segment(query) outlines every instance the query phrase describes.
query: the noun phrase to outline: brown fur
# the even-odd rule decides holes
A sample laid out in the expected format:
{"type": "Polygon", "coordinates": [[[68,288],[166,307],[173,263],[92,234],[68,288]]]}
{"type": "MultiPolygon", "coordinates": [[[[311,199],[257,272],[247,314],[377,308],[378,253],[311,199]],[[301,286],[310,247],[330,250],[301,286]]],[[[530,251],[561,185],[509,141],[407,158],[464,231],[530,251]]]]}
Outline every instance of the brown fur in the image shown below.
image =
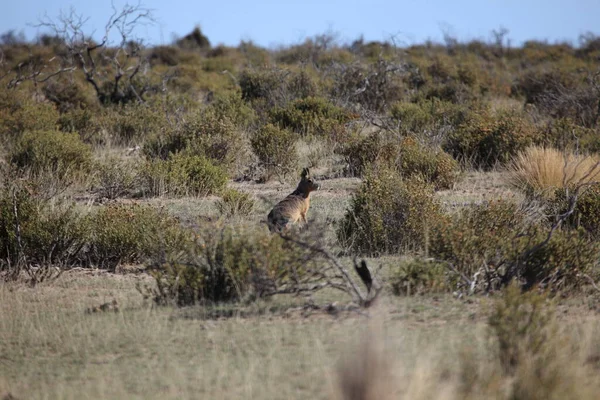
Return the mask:
{"type": "Polygon", "coordinates": [[[304,168],[302,172],[301,179],[296,190],[281,201],[272,209],[268,215],[268,224],[270,232],[280,232],[285,229],[291,224],[294,224],[301,220],[303,223],[307,223],[306,215],[310,206],[310,193],[321,188],[310,176],[309,168],[304,168]]]}

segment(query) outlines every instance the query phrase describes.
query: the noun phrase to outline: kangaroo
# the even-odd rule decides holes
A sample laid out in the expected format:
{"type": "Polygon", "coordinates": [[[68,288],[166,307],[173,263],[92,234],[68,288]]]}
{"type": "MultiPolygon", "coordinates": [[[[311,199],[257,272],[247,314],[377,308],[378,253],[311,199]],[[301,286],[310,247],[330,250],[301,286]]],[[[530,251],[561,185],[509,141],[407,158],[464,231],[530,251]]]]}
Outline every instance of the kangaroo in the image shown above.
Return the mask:
{"type": "Polygon", "coordinates": [[[307,223],[306,215],[310,205],[310,192],[320,189],[320,185],[315,182],[310,176],[310,172],[308,168],[304,168],[301,175],[301,179],[295,191],[275,205],[268,215],[268,219],[267,223],[271,232],[280,232],[287,228],[290,224],[296,223],[301,219],[303,223],[307,223]]]}

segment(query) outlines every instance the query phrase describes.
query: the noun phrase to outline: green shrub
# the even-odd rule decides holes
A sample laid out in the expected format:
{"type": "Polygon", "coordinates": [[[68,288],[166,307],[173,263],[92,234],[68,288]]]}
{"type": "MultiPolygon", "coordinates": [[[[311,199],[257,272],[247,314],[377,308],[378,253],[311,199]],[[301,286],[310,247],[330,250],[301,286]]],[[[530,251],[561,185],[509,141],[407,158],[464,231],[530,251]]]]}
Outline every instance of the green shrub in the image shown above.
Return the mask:
{"type": "Polygon", "coordinates": [[[370,165],[376,165],[380,163],[389,164],[395,157],[397,150],[393,143],[389,143],[380,133],[375,133],[364,137],[360,135],[351,135],[348,139],[338,150],[341,154],[347,167],[347,174],[351,176],[356,176],[360,177],[365,174],[370,165]]]}
{"type": "Polygon", "coordinates": [[[441,292],[448,289],[448,285],[446,275],[446,266],[442,263],[431,262],[419,259],[414,259],[395,266],[391,274],[390,281],[391,288],[394,295],[400,296],[420,294],[436,292],[441,292]]]}
{"type": "Polygon", "coordinates": [[[269,68],[267,69],[246,69],[240,74],[238,80],[242,93],[242,99],[246,101],[250,101],[258,99],[264,99],[270,105],[281,104],[285,95],[285,83],[289,73],[284,70],[276,68],[269,68]]]}
{"type": "Polygon", "coordinates": [[[228,118],[220,117],[214,112],[208,111],[190,115],[188,120],[181,127],[156,135],[144,145],[144,154],[151,159],[159,158],[165,160],[173,154],[182,153],[210,159],[213,163],[222,167],[231,173],[245,160],[245,149],[246,143],[242,135],[228,118]]]}
{"type": "Polygon", "coordinates": [[[257,117],[253,109],[246,104],[242,98],[240,91],[223,94],[217,94],[211,106],[214,111],[215,115],[218,120],[228,119],[234,124],[239,127],[246,128],[250,126],[255,122],[257,117]]]}
{"type": "Polygon", "coordinates": [[[26,131],[52,130],[56,129],[59,113],[51,102],[36,102],[26,94],[18,91],[0,90],[0,140],[13,139],[19,136],[26,131]]]}
{"type": "Polygon", "coordinates": [[[66,133],[58,131],[30,131],[23,134],[17,142],[10,156],[10,162],[21,168],[30,168],[35,174],[48,169],[62,176],[71,172],[86,172],[90,170],[92,163],[92,154],[90,146],[82,142],[79,136],[74,133],[66,133]]]}
{"type": "Polygon", "coordinates": [[[333,97],[357,104],[369,110],[379,113],[385,111],[388,106],[402,99],[404,92],[404,84],[400,75],[402,70],[395,63],[379,58],[376,62],[366,65],[355,63],[343,66],[334,70],[332,94],[333,97]]]}
{"type": "Polygon", "coordinates": [[[458,181],[459,173],[459,165],[451,156],[440,149],[436,150],[428,149],[411,138],[404,138],[399,145],[399,152],[396,163],[396,167],[403,176],[408,178],[413,177],[420,177],[425,181],[434,185],[436,190],[443,189],[449,189],[458,181]]]}
{"type": "Polygon", "coordinates": [[[416,177],[434,185],[435,189],[447,189],[452,187],[458,180],[460,174],[459,165],[451,156],[440,149],[429,149],[411,137],[405,137],[400,140],[382,137],[378,132],[365,137],[356,136],[347,141],[341,151],[350,174],[354,176],[362,176],[367,168],[371,165],[382,165],[394,169],[402,176],[406,178],[416,177]]]}
{"type": "Polygon", "coordinates": [[[15,265],[22,260],[31,264],[58,264],[69,266],[79,262],[87,235],[87,230],[73,204],[53,201],[34,196],[36,190],[28,182],[20,180],[18,184],[9,184],[0,190],[0,269],[15,265]]]}
{"type": "Polygon", "coordinates": [[[255,207],[255,201],[249,193],[243,192],[233,189],[227,189],[223,194],[221,199],[216,204],[217,209],[221,215],[226,217],[237,216],[246,216],[250,214],[255,207]]]}
{"type": "MultiPolygon", "coordinates": [[[[600,186],[596,184],[584,189],[579,196],[573,212],[567,219],[564,226],[568,228],[575,229],[581,227],[595,239],[600,239],[600,186]]],[[[561,188],[555,190],[554,196],[548,200],[548,208],[550,216],[562,215],[568,211],[569,207],[567,193],[567,189],[561,188]]]]}
{"type": "Polygon", "coordinates": [[[487,318],[492,334],[498,341],[500,360],[505,371],[513,374],[517,368],[526,362],[525,358],[533,355],[537,356],[544,352],[557,350],[551,348],[550,343],[556,340],[556,326],[554,322],[554,310],[547,303],[545,296],[534,291],[522,293],[517,284],[512,284],[504,291],[501,299],[496,302],[492,314],[487,318]]]}
{"type": "Polygon", "coordinates": [[[284,108],[275,108],[271,110],[270,115],[271,122],[283,128],[288,128],[303,135],[309,135],[328,136],[336,132],[343,131],[343,125],[350,120],[350,115],[344,110],[336,106],[322,98],[307,97],[293,101],[284,108]]]}
{"type": "Polygon", "coordinates": [[[537,284],[542,284],[554,288],[575,289],[581,287],[585,282],[582,276],[591,272],[597,264],[600,248],[598,244],[588,240],[579,232],[555,231],[547,244],[539,246],[547,237],[550,228],[543,222],[543,216],[505,200],[499,200],[466,209],[449,220],[443,221],[433,228],[429,250],[432,257],[450,263],[459,274],[472,278],[479,272],[485,276],[478,281],[485,286],[484,290],[492,290],[508,283],[513,279],[520,280],[524,288],[530,288],[537,284]]]}
{"type": "Polygon", "coordinates": [[[472,113],[469,118],[454,131],[450,135],[444,148],[456,158],[471,162],[475,167],[489,169],[498,163],[504,163],[533,143],[537,138],[536,128],[523,116],[513,111],[504,111],[495,116],[486,110],[479,113],[472,113]]]}
{"type": "Polygon", "coordinates": [[[85,87],[80,83],[75,80],[71,81],[67,78],[50,81],[42,88],[45,98],[55,104],[57,109],[61,114],[75,109],[84,109],[89,107],[96,102],[95,96],[87,96],[85,87]]]}
{"type": "Polygon", "coordinates": [[[319,90],[317,83],[313,77],[306,68],[301,70],[293,73],[289,79],[288,90],[293,97],[296,98],[303,99],[311,97],[317,97],[319,90]]]}
{"type": "Polygon", "coordinates": [[[188,305],[200,302],[225,302],[238,301],[251,296],[258,297],[271,294],[278,287],[301,277],[311,261],[307,255],[309,251],[285,241],[277,235],[271,235],[264,231],[258,232],[228,228],[218,228],[204,227],[196,237],[196,242],[189,246],[186,254],[180,254],[166,261],[154,265],[151,272],[157,284],[157,289],[154,294],[157,302],[162,304],[172,302],[182,305],[188,305]]]}
{"type": "Polygon", "coordinates": [[[112,157],[101,162],[97,162],[94,168],[96,177],[96,181],[94,187],[94,191],[102,198],[113,199],[132,194],[134,190],[136,182],[136,176],[134,166],[118,158],[112,157]]]}
{"type": "Polygon", "coordinates": [[[355,253],[369,255],[376,255],[388,253],[397,253],[407,249],[417,250],[425,248],[430,228],[434,222],[442,218],[439,204],[435,200],[432,187],[417,180],[403,180],[399,174],[392,170],[382,168],[368,172],[357,193],[353,196],[351,203],[339,225],[337,235],[341,245],[355,253]]]}
{"type": "Polygon", "coordinates": [[[254,152],[258,158],[261,166],[264,170],[264,179],[268,180],[275,174],[285,175],[297,170],[298,157],[296,147],[296,139],[293,134],[284,129],[280,129],[275,126],[268,124],[255,132],[251,139],[251,145],[254,152]]]}
{"type": "Polygon", "coordinates": [[[144,194],[154,196],[168,195],[173,196],[185,196],[189,195],[200,196],[206,196],[219,193],[226,185],[228,178],[226,171],[222,167],[213,164],[211,160],[201,156],[180,153],[172,155],[168,160],[155,160],[147,162],[141,169],[140,176],[144,194]]]}
{"type": "Polygon", "coordinates": [[[101,123],[102,117],[98,118],[97,114],[93,111],[89,109],[84,109],[74,108],[60,115],[58,122],[58,126],[61,131],[71,133],[78,133],[82,140],[86,143],[94,145],[103,144],[105,139],[102,134],[102,128],[101,123]]]}
{"type": "Polygon", "coordinates": [[[397,102],[392,105],[389,112],[392,119],[396,123],[401,134],[406,135],[414,134],[419,135],[425,134],[442,133],[450,129],[454,129],[464,122],[472,110],[463,105],[454,104],[450,102],[441,100],[436,98],[422,100],[417,103],[397,102]]]}
{"type": "Polygon", "coordinates": [[[148,206],[116,204],[104,206],[88,217],[87,224],[90,234],[87,255],[89,261],[99,267],[114,270],[119,264],[138,263],[144,262],[149,259],[159,259],[162,254],[181,250],[185,248],[186,239],[189,240],[177,221],[162,210],[148,206]]]}
{"type": "Polygon", "coordinates": [[[132,103],[113,108],[106,111],[102,122],[112,139],[113,143],[124,145],[139,144],[148,138],[158,133],[163,131],[169,126],[163,112],[159,112],[144,104],[136,104],[132,103]]]}

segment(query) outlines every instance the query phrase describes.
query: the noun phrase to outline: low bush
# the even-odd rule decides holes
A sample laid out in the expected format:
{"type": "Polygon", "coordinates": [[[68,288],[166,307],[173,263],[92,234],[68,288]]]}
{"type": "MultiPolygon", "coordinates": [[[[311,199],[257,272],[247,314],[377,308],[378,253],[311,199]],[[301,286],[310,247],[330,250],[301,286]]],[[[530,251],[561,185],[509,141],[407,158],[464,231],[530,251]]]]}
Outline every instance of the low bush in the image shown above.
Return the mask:
{"type": "Polygon", "coordinates": [[[404,84],[401,77],[403,68],[391,61],[380,58],[376,61],[366,66],[360,63],[346,64],[339,64],[333,71],[333,86],[331,91],[332,97],[341,99],[341,100],[357,104],[366,109],[376,112],[382,112],[386,110],[388,106],[402,99],[404,95],[404,84]]]}
{"type": "Polygon", "coordinates": [[[279,128],[270,124],[267,124],[255,132],[251,138],[251,145],[254,152],[258,158],[261,167],[264,171],[264,180],[268,180],[274,175],[280,175],[284,176],[291,173],[297,169],[298,158],[296,146],[297,139],[292,133],[287,130],[279,128]]]}
{"type": "Polygon", "coordinates": [[[220,117],[213,110],[195,113],[189,116],[182,126],[167,130],[156,135],[144,145],[143,152],[149,159],[168,159],[172,154],[183,153],[210,159],[213,163],[222,167],[232,174],[246,159],[246,141],[233,122],[224,116],[220,117]]]}
{"type": "Polygon", "coordinates": [[[217,209],[220,214],[225,217],[240,216],[246,216],[250,214],[255,207],[255,201],[249,193],[243,192],[233,189],[229,189],[224,191],[221,199],[216,204],[217,209]]]}
{"type": "Polygon", "coordinates": [[[456,158],[470,162],[477,168],[490,169],[498,163],[502,164],[507,162],[518,153],[534,143],[537,138],[536,128],[526,118],[515,111],[500,111],[496,116],[486,110],[476,114],[472,113],[469,118],[454,131],[449,136],[444,148],[456,158]]]}
{"type": "Polygon", "coordinates": [[[322,98],[308,97],[293,101],[284,108],[275,108],[270,111],[270,119],[272,123],[278,125],[283,128],[287,128],[302,135],[331,136],[335,137],[336,133],[344,130],[344,124],[351,120],[349,113],[322,98]]]}
{"type": "Polygon", "coordinates": [[[36,189],[29,181],[21,180],[7,185],[0,189],[0,269],[8,268],[22,262],[45,265],[58,264],[68,266],[75,264],[80,260],[87,236],[87,229],[73,204],[53,201],[35,195],[36,189]]]}
{"type": "MultiPolygon", "coordinates": [[[[584,189],[578,198],[572,214],[566,220],[564,226],[571,229],[583,228],[592,238],[596,240],[600,239],[600,184],[596,184],[584,189]]],[[[554,191],[553,196],[547,201],[549,216],[564,215],[569,209],[569,199],[567,189],[563,188],[559,188],[554,191]]]]}
{"type": "Polygon", "coordinates": [[[538,283],[556,289],[578,289],[585,283],[584,275],[593,271],[598,261],[600,246],[588,240],[579,232],[555,231],[549,241],[543,245],[550,229],[544,220],[545,216],[538,210],[526,209],[507,200],[498,200],[467,209],[450,219],[436,225],[432,232],[429,250],[432,257],[451,264],[457,273],[468,278],[474,286],[473,290],[494,290],[516,279],[526,288],[531,288],[538,283]]]}
{"type": "Polygon", "coordinates": [[[80,83],[75,80],[71,81],[65,78],[66,79],[58,79],[53,81],[49,81],[42,89],[44,96],[55,105],[57,109],[61,114],[75,109],[84,109],[92,106],[96,104],[96,99],[94,95],[90,95],[86,92],[86,88],[80,83]]]}
{"type": "Polygon", "coordinates": [[[400,264],[394,267],[389,281],[393,294],[399,296],[404,296],[417,295],[427,293],[441,292],[447,290],[449,286],[446,271],[446,266],[442,263],[431,262],[420,259],[414,259],[400,264]]]}
{"type": "Polygon", "coordinates": [[[113,143],[123,145],[141,144],[148,138],[165,130],[169,126],[164,113],[156,111],[144,104],[131,103],[112,108],[104,112],[101,123],[107,131],[113,143]]]}
{"type": "Polygon", "coordinates": [[[389,114],[393,121],[402,135],[421,135],[430,136],[434,135],[439,136],[444,139],[449,131],[456,128],[466,121],[469,115],[473,110],[463,105],[455,104],[435,98],[423,100],[417,103],[399,102],[393,104],[390,109],[389,114]]]}
{"type": "Polygon", "coordinates": [[[100,198],[113,199],[125,196],[132,195],[135,189],[137,179],[135,166],[130,163],[125,162],[121,159],[115,157],[111,157],[101,162],[96,162],[94,167],[95,173],[95,181],[93,186],[93,190],[100,198]]]}
{"type": "Polygon", "coordinates": [[[263,99],[271,106],[283,104],[286,97],[285,83],[290,72],[277,68],[269,68],[267,69],[247,69],[241,72],[238,78],[239,85],[242,93],[242,99],[246,101],[252,101],[258,99],[263,99]]]}
{"type": "Polygon", "coordinates": [[[225,302],[238,301],[251,296],[257,297],[273,294],[278,287],[301,277],[305,270],[313,262],[307,257],[308,251],[285,241],[277,235],[271,235],[266,232],[253,232],[231,228],[205,227],[196,237],[196,242],[188,248],[186,254],[179,254],[164,262],[154,264],[150,270],[158,286],[154,294],[156,301],[161,304],[174,302],[179,305],[189,305],[201,302],[225,302]]]}
{"type": "Polygon", "coordinates": [[[341,245],[354,253],[374,256],[389,253],[396,253],[406,250],[420,250],[426,247],[430,229],[434,222],[443,218],[439,205],[435,199],[432,187],[418,180],[404,180],[398,173],[393,170],[383,168],[376,170],[372,170],[367,173],[359,189],[352,199],[351,203],[339,225],[337,235],[341,245]]]}
{"type": "Polygon", "coordinates": [[[371,165],[382,165],[396,170],[402,176],[406,178],[419,178],[434,185],[437,190],[450,188],[457,182],[460,176],[460,169],[458,164],[450,155],[439,149],[425,147],[412,137],[406,137],[401,139],[387,138],[378,133],[363,137],[355,136],[348,140],[340,151],[344,157],[350,175],[357,176],[362,176],[367,168],[371,165]]]}
{"type": "Polygon", "coordinates": [[[227,119],[238,127],[247,128],[251,126],[255,123],[257,118],[256,114],[252,108],[248,106],[241,96],[241,92],[237,91],[224,94],[217,94],[210,106],[214,111],[217,120],[227,119]]]}
{"type": "Polygon", "coordinates": [[[436,190],[451,188],[458,180],[460,171],[458,163],[448,154],[440,149],[429,149],[425,147],[412,138],[404,138],[399,145],[399,152],[396,163],[396,167],[403,176],[408,178],[413,177],[420,177],[426,182],[433,184],[436,190]]]}
{"type": "Polygon", "coordinates": [[[98,114],[89,109],[84,109],[74,108],[60,115],[58,122],[58,126],[61,131],[71,133],[77,133],[85,143],[95,145],[104,144],[108,136],[104,134],[102,125],[103,115],[98,116],[98,114]]]}
{"type": "Polygon", "coordinates": [[[90,234],[87,252],[87,260],[98,267],[114,270],[119,264],[141,263],[151,259],[160,259],[166,253],[180,251],[186,247],[186,243],[190,240],[189,234],[182,230],[177,220],[167,215],[165,211],[148,206],[116,204],[104,206],[86,218],[90,234]]]}
{"type": "Polygon", "coordinates": [[[140,178],[143,194],[153,196],[186,196],[190,195],[199,196],[206,196],[219,193],[225,188],[228,178],[227,172],[221,167],[215,164],[210,160],[202,156],[179,153],[170,156],[167,160],[157,160],[149,161],[141,167],[140,178]]]}
{"type": "Polygon", "coordinates": [[[18,139],[10,156],[10,162],[20,168],[27,168],[36,173],[43,171],[52,171],[62,177],[68,173],[83,172],[88,172],[92,164],[92,154],[90,146],[84,143],[76,133],[68,133],[57,131],[30,131],[25,133],[18,139]]]}
{"type": "Polygon", "coordinates": [[[48,102],[36,102],[24,92],[5,90],[0,90],[0,140],[14,139],[18,137],[26,131],[40,131],[55,130],[60,115],[52,103],[48,102]]]}
{"type": "Polygon", "coordinates": [[[512,284],[505,289],[500,300],[496,301],[492,312],[488,319],[492,336],[496,338],[498,343],[500,360],[505,371],[512,374],[527,361],[525,358],[532,355],[539,356],[541,352],[556,351],[556,349],[552,349],[550,343],[556,340],[556,330],[554,310],[548,303],[545,295],[533,291],[522,294],[518,284],[512,284]]]}

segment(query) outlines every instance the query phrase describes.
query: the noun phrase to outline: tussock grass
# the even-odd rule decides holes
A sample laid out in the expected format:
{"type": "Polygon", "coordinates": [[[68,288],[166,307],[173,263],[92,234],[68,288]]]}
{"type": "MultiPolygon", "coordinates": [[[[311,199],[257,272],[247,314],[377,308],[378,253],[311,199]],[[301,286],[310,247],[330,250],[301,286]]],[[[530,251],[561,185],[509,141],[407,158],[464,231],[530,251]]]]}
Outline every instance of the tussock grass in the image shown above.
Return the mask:
{"type": "Polygon", "coordinates": [[[508,173],[506,178],[508,184],[531,195],[540,195],[545,196],[551,194],[555,189],[566,188],[576,184],[596,181],[600,179],[600,171],[599,158],[595,156],[587,156],[565,153],[553,148],[533,146],[519,153],[507,167],[508,173]]]}

